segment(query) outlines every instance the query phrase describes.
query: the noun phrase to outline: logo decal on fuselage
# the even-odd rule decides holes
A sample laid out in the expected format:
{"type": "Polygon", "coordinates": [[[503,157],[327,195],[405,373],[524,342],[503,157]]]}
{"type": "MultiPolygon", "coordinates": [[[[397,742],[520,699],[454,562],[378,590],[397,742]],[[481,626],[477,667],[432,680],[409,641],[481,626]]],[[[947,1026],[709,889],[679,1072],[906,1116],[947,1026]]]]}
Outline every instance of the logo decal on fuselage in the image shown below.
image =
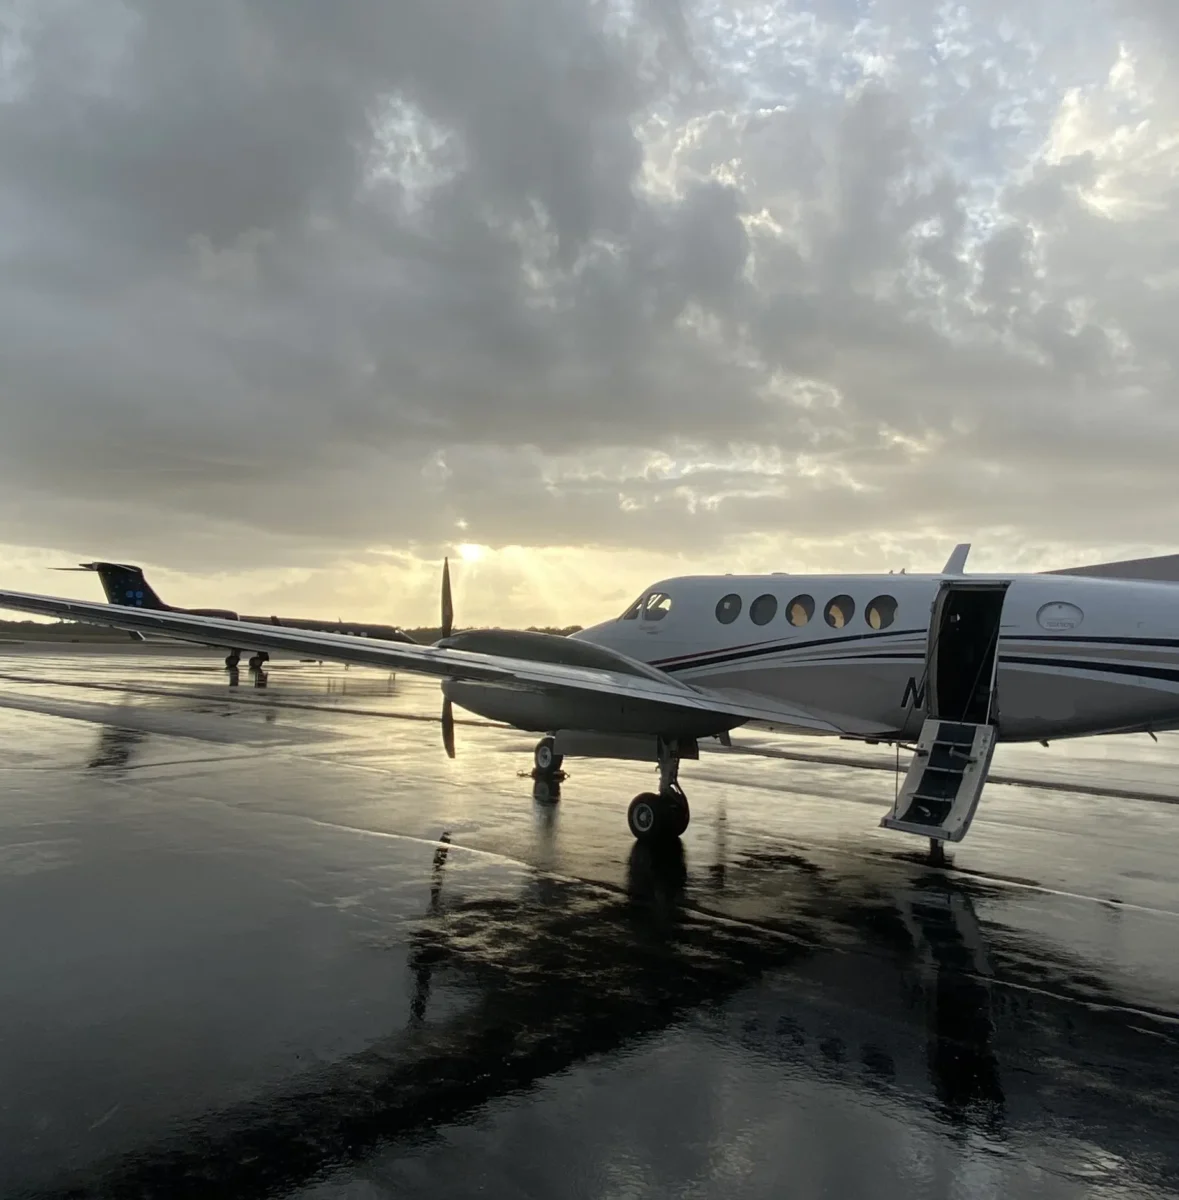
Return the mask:
{"type": "Polygon", "coordinates": [[[903,694],[901,708],[909,708],[911,698],[914,709],[924,709],[926,696],[926,684],[924,680],[919,684],[917,678],[911,676],[908,680],[903,694]]]}

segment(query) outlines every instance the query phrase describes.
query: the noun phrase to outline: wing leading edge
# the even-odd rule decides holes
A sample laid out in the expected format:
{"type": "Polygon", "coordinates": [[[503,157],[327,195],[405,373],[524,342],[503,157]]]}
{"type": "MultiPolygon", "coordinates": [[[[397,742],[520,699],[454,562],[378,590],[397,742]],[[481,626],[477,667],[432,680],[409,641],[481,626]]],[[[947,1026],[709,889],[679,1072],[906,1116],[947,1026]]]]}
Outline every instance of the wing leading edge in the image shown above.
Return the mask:
{"type": "MultiPolygon", "coordinates": [[[[0,607],[144,633],[153,632],[183,641],[294,653],[306,657],[409,672],[446,679],[484,683],[556,696],[596,695],[645,702],[662,725],[677,713],[698,719],[703,714],[715,715],[719,722],[741,723],[753,721],[796,733],[870,737],[886,731],[882,728],[842,728],[828,718],[753,696],[729,696],[668,677],[666,681],[597,669],[436,647],[387,642],[346,634],[301,630],[180,613],[134,608],[0,590],[0,607]]],[[[651,733],[664,733],[662,726],[651,733]]]]}

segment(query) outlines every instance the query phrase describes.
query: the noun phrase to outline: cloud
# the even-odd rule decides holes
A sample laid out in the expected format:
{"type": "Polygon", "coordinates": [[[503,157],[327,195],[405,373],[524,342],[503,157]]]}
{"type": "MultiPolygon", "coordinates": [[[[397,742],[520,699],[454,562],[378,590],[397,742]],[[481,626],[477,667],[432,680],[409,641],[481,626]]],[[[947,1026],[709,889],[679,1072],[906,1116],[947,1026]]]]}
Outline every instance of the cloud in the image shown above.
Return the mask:
{"type": "MultiPolygon", "coordinates": [[[[14,570],[51,553],[117,553],[176,568],[194,589],[256,568],[308,583],[317,563],[359,608],[394,554],[408,596],[459,540],[487,545],[485,608],[512,620],[531,561],[628,564],[614,591],[627,594],[667,564],[792,568],[942,557],[941,542],[985,535],[1008,561],[1121,551],[1173,547],[1177,288],[1179,96],[1168,72],[1171,6],[1107,7],[1083,23],[1065,3],[988,0],[967,12],[916,0],[592,3],[588,0],[292,3],[287,0],[212,0],[208,3],[9,3],[0,25],[0,505],[14,570]]],[[[530,619],[583,619],[550,607],[530,619]]]]}

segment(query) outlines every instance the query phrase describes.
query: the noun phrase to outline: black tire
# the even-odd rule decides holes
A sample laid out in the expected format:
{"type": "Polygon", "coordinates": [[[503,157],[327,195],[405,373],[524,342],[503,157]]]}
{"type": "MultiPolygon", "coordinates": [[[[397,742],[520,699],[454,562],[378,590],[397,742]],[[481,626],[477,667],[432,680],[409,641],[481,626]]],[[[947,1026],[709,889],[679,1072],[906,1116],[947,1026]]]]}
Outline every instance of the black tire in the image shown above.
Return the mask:
{"type": "Polygon", "coordinates": [[[560,771],[564,757],[555,753],[555,740],[551,737],[544,737],[536,746],[534,752],[534,768],[540,775],[552,775],[560,771]]]}
{"type": "Polygon", "coordinates": [[[240,654],[234,651],[226,656],[225,661],[226,668],[232,670],[238,668],[240,660],[240,654]]]}
{"type": "Polygon", "coordinates": [[[633,799],[628,809],[627,820],[633,836],[638,840],[645,843],[654,843],[666,839],[668,827],[668,810],[661,797],[654,793],[641,793],[633,799]]]}
{"type": "Polygon", "coordinates": [[[685,795],[679,789],[666,793],[661,798],[668,810],[669,827],[672,832],[672,836],[681,837],[686,830],[690,821],[690,809],[685,795]]]}

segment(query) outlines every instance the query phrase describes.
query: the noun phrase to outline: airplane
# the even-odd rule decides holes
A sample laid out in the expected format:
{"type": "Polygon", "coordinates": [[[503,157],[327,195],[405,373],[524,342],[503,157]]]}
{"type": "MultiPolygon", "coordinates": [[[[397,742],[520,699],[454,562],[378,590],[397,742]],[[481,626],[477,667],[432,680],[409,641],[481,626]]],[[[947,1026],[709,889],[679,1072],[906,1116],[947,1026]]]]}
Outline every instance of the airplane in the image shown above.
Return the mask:
{"type": "Polygon", "coordinates": [[[969,544],[962,544],[937,574],[685,576],[655,582],[619,615],[570,636],[497,629],[454,632],[448,563],[443,563],[443,637],[432,646],[397,644],[347,634],[235,622],[217,617],[0,591],[0,607],[201,642],[232,636],[263,649],[441,677],[443,747],[455,757],[453,704],[489,720],[543,735],[533,751],[537,779],[560,780],[564,755],[653,761],[658,764],[659,790],[640,793],[628,805],[628,825],[635,838],[646,843],[675,842],[687,828],[691,811],[678,779],[681,760],[698,758],[701,739],[726,738],[738,726],[899,745],[917,741],[904,783],[881,826],[928,838],[935,859],[971,827],[997,742],[1043,742],[1064,738],[1179,729],[1179,555],[1147,560],[1155,574],[1144,580],[1142,564],[1103,565],[1060,572],[965,575],[969,544]]]}
{"type": "MultiPolygon", "coordinates": [[[[179,608],[165,603],[147,581],[144,571],[137,565],[97,561],[53,570],[97,572],[109,604],[210,617],[253,624],[270,624],[305,630],[327,630],[402,643],[417,644],[405,631],[395,626],[361,622],[331,622],[323,619],[251,616],[241,615],[231,610],[212,608],[179,608]]],[[[260,669],[269,658],[268,652],[259,650],[247,662],[251,670],[260,669]]],[[[232,648],[224,661],[231,671],[239,666],[242,650],[232,648]]],[[[132,636],[142,640],[142,635],[132,631],[132,636]]]]}

